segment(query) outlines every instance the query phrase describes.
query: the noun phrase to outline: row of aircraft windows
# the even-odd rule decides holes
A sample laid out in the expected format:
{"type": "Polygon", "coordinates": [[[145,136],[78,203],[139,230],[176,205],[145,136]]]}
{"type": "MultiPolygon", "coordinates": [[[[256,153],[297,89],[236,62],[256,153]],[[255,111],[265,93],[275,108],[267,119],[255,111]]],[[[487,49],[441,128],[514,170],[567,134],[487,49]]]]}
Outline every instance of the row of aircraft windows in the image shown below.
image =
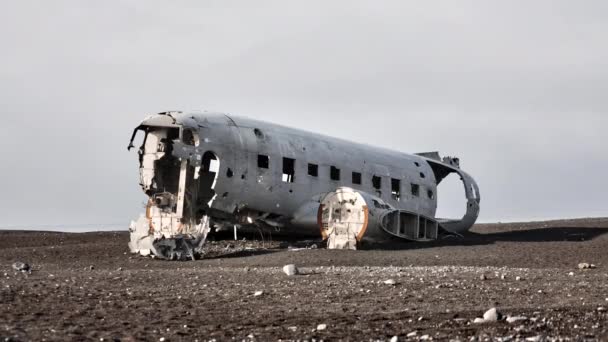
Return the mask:
{"type": "MultiPolygon", "coordinates": [[[[295,159],[283,157],[282,174],[282,182],[292,183],[295,182],[295,159]]],[[[399,179],[391,178],[391,197],[395,200],[399,201],[401,196],[401,180],[399,179]]],[[[258,168],[268,169],[270,165],[270,160],[268,155],[258,155],[258,159],[257,162],[258,168]]],[[[330,166],[330,179],[334,181],[340,181],[341,177],[341,170],[334,166],[330,166]]],[[[373,188],[380,194],[380,190],[382,187],[382,177],[373,175],[371,180],[373,188]]],[[[318,177],[319,173],[319,166],[316,164],[308,163],[308,175],[314,177],[318,177]]],[[[353,171],[351,175],[351,183],[357,185],[362,185],[362,174],[359,172],[353,171]]],[[[410,183],[410,191],[413,196],[418,197],[420,196],[420,184],[410,183]]],[[[434,199],[434,191],[429,189],[426,194],[430,199],[434,199]]],[[[423,173],[421,173],[421,177],[424,178],[423,173]]]]}

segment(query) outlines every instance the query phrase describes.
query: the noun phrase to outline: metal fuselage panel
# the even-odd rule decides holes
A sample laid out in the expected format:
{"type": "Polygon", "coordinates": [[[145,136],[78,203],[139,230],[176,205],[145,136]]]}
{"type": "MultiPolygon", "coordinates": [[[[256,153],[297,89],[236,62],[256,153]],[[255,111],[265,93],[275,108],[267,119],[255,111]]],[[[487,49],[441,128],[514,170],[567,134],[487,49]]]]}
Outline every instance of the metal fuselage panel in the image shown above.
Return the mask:
{"type": "Polygon", "coordinates": [[[189,114],[176,117],[178,123],[186,127],[196,123],[200,140],[197,153],[212,151],[220,160],[219,178],[215,190],[217,195],[212,208],[229,213],[245,208],[282,215],[290,217],[307,202],[320,194],[330,192],[342,185],[378,196],[395,208],[416,212],[434,218],[437,209],[435,176],[429,164],[421,157],[343,140],[250,119],[215,114],[189,114]],[[283,181],[283,157],[295,160],[293,182],[283,181]],[[269,168],[259,168],[258,155],[268,156],[269,168]],[[398,196],[393,193],[392,179],[400,180],[398,196]],[[309,163],[317,166],[317,176],[309,176],[309,163]],[[331,167],[339,169],[339,180],[331,179],[331,167]],[[361,184],[353,184],[353,172],[361,173],[361,184]],[[380,177],[379,189],[375,187],[372,180],[373,176],[380,177]],[[415,196],[411,190],[412,183],[420,188],[415,196]]]}

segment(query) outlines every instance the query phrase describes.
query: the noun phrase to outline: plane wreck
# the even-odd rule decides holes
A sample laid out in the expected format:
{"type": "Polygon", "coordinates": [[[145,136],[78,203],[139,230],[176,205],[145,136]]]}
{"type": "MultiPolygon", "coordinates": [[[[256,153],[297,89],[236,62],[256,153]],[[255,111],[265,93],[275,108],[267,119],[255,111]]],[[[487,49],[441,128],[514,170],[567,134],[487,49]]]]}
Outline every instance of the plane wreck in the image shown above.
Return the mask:
{"type": "Polygon", "coordinates": [[[480,195],[478,186],[471,176],[460,169],[459,158],[441,158],[437,152],[409,154],[352,142],[260,121],[218,113],[197,113],[166,112],[146,117],[134,131],[129,145],[132,149],[138,133],[143,141],[138,149],[140,184],[148,198],[145,213],[130,225],[130,250],[135,253],[169,259],[194,259],[202,254],[207,235],[215,231],[255,228],[312,236],[320,236],[327,240],[328,248],[355,249],[364,240],[394,238],[412,241],[433,241],[443,232],[460,233],[471,228],[479,215],[480,195]],[[452,220],[437,218],[437,187],[451,173],[459,175],[465,189],[466,213],[462,218],[452,220]]]}

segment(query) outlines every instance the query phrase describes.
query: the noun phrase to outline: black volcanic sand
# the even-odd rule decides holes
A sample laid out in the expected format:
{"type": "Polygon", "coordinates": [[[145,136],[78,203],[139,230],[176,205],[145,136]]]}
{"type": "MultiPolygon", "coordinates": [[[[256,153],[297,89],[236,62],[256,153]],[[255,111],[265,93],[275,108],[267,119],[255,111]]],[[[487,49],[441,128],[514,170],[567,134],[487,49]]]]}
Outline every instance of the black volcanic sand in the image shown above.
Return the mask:
{"type": "Polygon", "coordinates": [[[85,340],[159,341],[250,340],[388,340],[396,335],[401,340],[469,340],[473,337],[483,340],[550,340],[556,338],[572,338],[576,340],[608,340],[608,219],[584,219],[565,221],[478,225],[463,238],[451,237],[432,243],[412,243],[392,242],[368,246],[358,251],[325,250],[317,241],[295,242],[276,237],[235,242],[227,239],[210,242],[206,259],[192,262],[169,262],[128,254],[127,232],[68,233],[0,231],[0,341],[85,340]],[[526,316],[526,320],[514,324],[504,321],[479,324],[471,322],[494,306],[505,316],[526,316]],[[34,268],[31,274],[15,272],[11,266],[14,261],[28,262],[34,268]],[[295,263],[303,274],[289,277],[282,272],[282,265],[295,263]],[[596,264],[596,269],[580,270],[577,265],[582,262],[596,264]],[[387,279],[395,280],[395,285],[384,284],[387,279]],[[321,323],[328,328],[316,330],[321,323]],[[309,248],[314,242],[319,248],[309,248]]]}

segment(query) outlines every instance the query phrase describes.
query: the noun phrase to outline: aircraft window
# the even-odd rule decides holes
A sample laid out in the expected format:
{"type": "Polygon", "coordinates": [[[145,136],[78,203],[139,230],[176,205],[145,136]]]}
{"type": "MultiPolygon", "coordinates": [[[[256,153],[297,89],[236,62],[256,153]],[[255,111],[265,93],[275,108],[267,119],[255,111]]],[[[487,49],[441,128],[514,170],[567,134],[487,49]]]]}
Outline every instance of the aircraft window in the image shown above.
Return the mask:
{"type": "Polygon", "coordinates": [[[292,183],[294,182],[295,174],[295,159],[287,158],[283,157],[283,170],[282,181],[285,182],[292,183]]]}
{"type": "Polygon", "coordinates": [[[315,177],[318,177],[318,165],[316,164],[309,163],[308,166],[308,175],[315,177]]]}
{"type": "Polygon", "coordinates": [[[381,189],[381,177],[377,176],[374,175],[372,178],[372,184],[375,189],[381,189]]]}
{"type": "Polygon", "coordinates": [[[362,177],[361,173],[357,172],[352,172],[352,183],[360,185],[361,183],[362,177]]]}
{"type": "Polygon", "coordinates": [[[340,169],[336,168],[335,166],[331,166],[330,169],[330,176],[331,180],[338,181],[340,180],[340,169]]]}
{"type": "Polygon", "coordinates": [[[420,185],[412,183],[411,186],[411,192],[413,196],[419,197],[420,193],[420,185]]]}
{"type": "Polygon", "coordinates": [[[391,178],[391,195],[394,200],[399,201],[400,201],[400,197],[401,181],[398,179],[391,178]]]}
{"type": "Polygon", "coordinates": [[[427,192],[428,198],[430,199],[434,199],[434,194],[433,190],[430,190],[430,188],[427,192]]]}
{"type": "Polygon", "coordinates": [[[266,155],[258,155],[258,161],[257,163],[259,168],[269,169],[269,157],[266,155]]]}

